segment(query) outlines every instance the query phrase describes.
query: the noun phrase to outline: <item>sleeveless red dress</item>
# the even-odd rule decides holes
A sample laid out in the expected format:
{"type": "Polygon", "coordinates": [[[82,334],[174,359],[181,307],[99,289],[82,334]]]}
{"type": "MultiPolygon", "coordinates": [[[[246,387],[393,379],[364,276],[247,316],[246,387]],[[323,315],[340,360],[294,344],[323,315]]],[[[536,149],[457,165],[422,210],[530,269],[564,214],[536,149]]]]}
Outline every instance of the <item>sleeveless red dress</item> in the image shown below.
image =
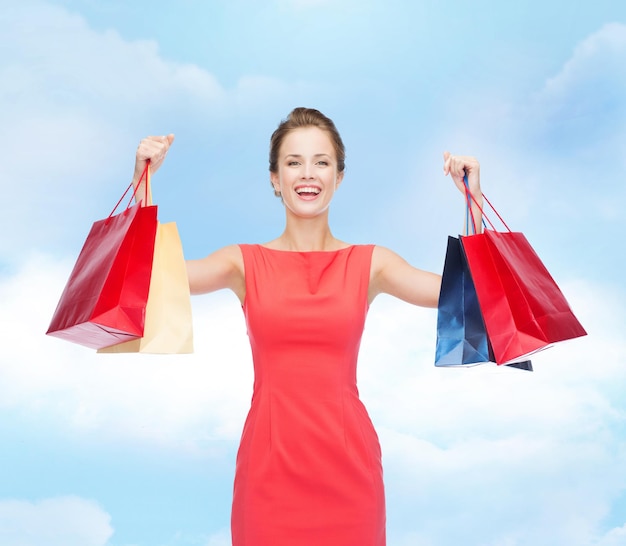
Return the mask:
{"type": "Polygon", "coordinates": [[[257,245],[240,245],[245,265],[246,298],[243,306],[253,356],[255,377],[251,407],[245,423],[237,458],[231,523],[233,546],[385,546],[385,508],[380,446],[375,430],[359,397],[356,382],[357,357],[367,311],[372,245],[353,246],[336,251],[300,252],[274,250],[257,245]]]}

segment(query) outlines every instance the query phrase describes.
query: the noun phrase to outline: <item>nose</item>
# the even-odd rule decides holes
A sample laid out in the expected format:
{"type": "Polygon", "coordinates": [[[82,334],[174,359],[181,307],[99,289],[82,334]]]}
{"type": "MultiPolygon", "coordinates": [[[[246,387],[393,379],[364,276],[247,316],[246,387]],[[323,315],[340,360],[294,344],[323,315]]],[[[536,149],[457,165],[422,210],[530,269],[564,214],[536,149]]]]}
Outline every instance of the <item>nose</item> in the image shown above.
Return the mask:
{"type": "Polygon", "coordinates": [[[309,179],[314,178],[313,167],[312,163],[306,162],[303,164],[302,177],[304,179],[309,179]]]}

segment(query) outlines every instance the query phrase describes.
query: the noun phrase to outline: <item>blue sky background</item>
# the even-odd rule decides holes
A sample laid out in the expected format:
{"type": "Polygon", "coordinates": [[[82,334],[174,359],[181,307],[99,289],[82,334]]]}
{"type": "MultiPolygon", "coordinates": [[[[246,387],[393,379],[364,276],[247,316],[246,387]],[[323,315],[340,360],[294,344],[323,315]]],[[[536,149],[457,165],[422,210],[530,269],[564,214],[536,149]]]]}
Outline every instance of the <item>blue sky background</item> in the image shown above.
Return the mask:
{"type": "Polygon", "coordinates": [[[251,365],[242,313],[233,295],[220,293],[193,299],[196,354],[188,356],[101,355],[43,334],[91,223],[107,215],[130,179],[136,145],[144,135],[175,132],[176,141],[153,186],[162,221],[176,220],[189,259],[229,243],[266,241],[281,233],[284,212],[270,189],[267,167],[268,136],[294,106],[315,106],[334,119],[347,145],[347,174],[330,212],[334,234],[343,240],[388,245],[417,266],[441,272],[447,236],[462,229],[463,199],[441,172],[443,150],[475,155],[481,160],[483,189],[514,230],[523,231],[557,280],[590,336],[558,345],[534,357],[535,373],[485,366],[463,371],[433,368],[436,313],[380,297],[372,306],[363,339],[359,378],[360,391],[380,435],[386,474],[389,546],[617,546],[626,544],[626,382],[624,220],[626,156],[626,3],[610,0],[580,3],[544,2],[352,0],[182,1],[173,3],[79,0],[2,2],[0,13],[0,319],[3,347],[0,357],[0,544],[11,546],[224,546],[229,544],[229,516],[235,452],[251,394],[251,365]]]}

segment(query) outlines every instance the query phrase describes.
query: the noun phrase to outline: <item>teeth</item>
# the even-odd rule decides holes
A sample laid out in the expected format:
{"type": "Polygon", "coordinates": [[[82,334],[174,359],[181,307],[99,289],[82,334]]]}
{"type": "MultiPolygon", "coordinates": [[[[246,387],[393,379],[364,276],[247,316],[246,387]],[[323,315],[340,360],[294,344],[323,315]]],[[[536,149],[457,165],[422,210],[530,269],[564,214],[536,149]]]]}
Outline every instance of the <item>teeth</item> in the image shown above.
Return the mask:
{"type": "Polygon", "coordinates": [[[315,194],[319,194],[320,190],[317,188],[310,187],[307,187],[303,188],[299,188],[295,191],[299,194],[304,193],[315,194]]]}

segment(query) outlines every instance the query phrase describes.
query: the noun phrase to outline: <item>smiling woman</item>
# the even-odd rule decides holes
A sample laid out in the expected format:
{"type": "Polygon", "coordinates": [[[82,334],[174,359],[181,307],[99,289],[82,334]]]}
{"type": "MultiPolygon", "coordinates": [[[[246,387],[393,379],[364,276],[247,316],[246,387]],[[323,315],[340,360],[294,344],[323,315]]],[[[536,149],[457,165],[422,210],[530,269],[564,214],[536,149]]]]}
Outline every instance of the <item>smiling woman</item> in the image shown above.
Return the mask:
{"type": "Polygon", "coordinates": [[[294,221],[291,215],[313,217],[321,214],[325,215],[327,220],[328,208],[336,190],[343,179],[343,172],[338,170],[333,149],[327,133],[317,126],[294,128],[281,142],[277,170],[271,173],[271,180],[275,194],[281,197],[286,208],[288,224],[294,221]],[[307,207],[303,208],[306,202],[307,207]]]}
{"type": "MultiPolygon", "coordinates": [[[[345,147],[332,121],[317,110],[297,107],[272,135],[270,151],[270,179],[275,192],[283,200],[286,218],[285,229],[278,238],[263,244],[241,244],[223,248],[202,259],[187,262],[190,287],[195,295],[229,287],[239,298],[245,315],[253,357],[255,377],[251,407],[246,420],[237,457],[231,521],[233,546],[382,546],[386,543],[384,487],[379,440],[366,410],[359,398],[356,380],[358,351],[369,306],[378,293],[388,293],[413,304],[436,307],[441,280],[438,275],[414,268],[392,251],[375,245],[353,245],[333,237],[329,224],[329,206],[345,175],[345,147]]],[[[467,173],[472,194],[480,196],[478,163],[474,158],[444,155],[444,171],[452,176],[459,189],[463,189],[463,175],[467,173]]],[[[137,150],[135,182],[149,158],[157,170],[174,139],[170,136],[144,139],[137,150]]]]}

